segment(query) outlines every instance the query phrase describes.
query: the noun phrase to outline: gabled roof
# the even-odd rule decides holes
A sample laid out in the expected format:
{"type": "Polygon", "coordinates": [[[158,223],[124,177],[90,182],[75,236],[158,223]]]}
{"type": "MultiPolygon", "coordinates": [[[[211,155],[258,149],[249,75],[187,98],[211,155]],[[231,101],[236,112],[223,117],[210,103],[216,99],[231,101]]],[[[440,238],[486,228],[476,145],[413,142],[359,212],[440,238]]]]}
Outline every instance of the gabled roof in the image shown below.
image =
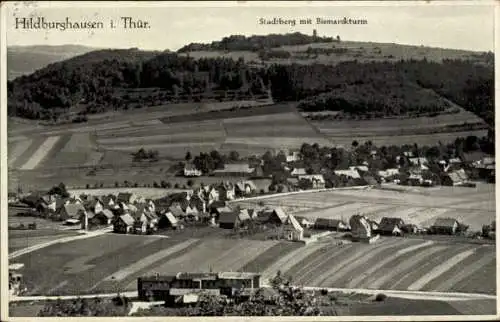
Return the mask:
{"type": "Polygon", "coordinates": [[[458,222],[456,219],[450,218],[446,218],[440,217],[442,218],[437,218],[433,226],[438,227],[452,227],[458,222]]]}
{"type": "Polygon", "coordinates": [[[241,221],[250,220],[251,218],[251,216],[248,210],[249,209],[241,209],[238,215],[239,220],[241,221]]]}
{"type": "Polygon", "coordinates": [[[119,217],[122,221],[128,225],[133,225],[135,221],[133,217],[129,214],[127,213],[125,214],[124,214],[119,217]]]}
{"type": "Polygon", "coordinates": [[[428,162],[427,158],[423,157],[413,157],[409,158],[410,163],[412,163],[414,165],[424,165],[428,163],[428,162]]]}
{"type": "Polygon", "coordinates": [[[289,214],[287,218],[286,224],[288,224],[292,226],[296,231],[303,232],[304,230],[303,228],[297,220],[292,214],[289,214]]]}
{"type": "Polygon", "coordinates": [[[112,219],[114,216],[111,210],[107,209],[105,209],[101,211],[100,214],[101,214],[108,218],[108,219],[112,219]]]}
{"type": "Polygon", "coordinates": [[[306,168],[293,168],[291,172],[294,175],[306,175],[307,173],[305,169],[306,168]]]}
{"type": "Polygon", "coordinates": [[[80,204],[67,204],[63,206],[63,207],[66,213],[69,217],[76,217],[80,211],[85,212],[85,208],[80,204]]]}
{"type": "Polygon", "coordinates": [[[346,170],[334,170],[334,173],[338,176],[344,175],[348,177],[350,177],[356,179],[361,178],[360,174],[359,173],[356,169],[350,169],[346,170]]]}
{"type": "Polygon", "coordinates": [[[128,203],[133,195],[133,193],[125,192],[119,192],[117,196],[117,200],[121,202],[125,202],[128,203]]]}
{"type": "Polygon", "coordinates": [[[236,187],[241,191],[245,191],[246,186],[249,186],[251,190],[256,190],[257,188],[253,181],[247,180],[245,181],[240,181],[236,183],[236,187]]]}
{"type": "Polygon", "coordinates": [[[458,170],[454,171],[448,173],[449,178],[454,182],[463,182],[468,180],[468,176],[467,175],[463,169],[458,170]]]}
{"type": "Polygon", "coordinates": [[[226,212],[220,213],[219,219],[219,223],[235,223],[238,218],[238,214],[236,212],[232,211],[230,212],[226,212]]]}
{"type": "Polygon", "coordinates": [[[279,219],[282,223],[285,223],[287,218],[287,215],[284,210],[280,207],[275,207],[277,208],[267,209],[266,209],[262,212],[266,215],[269,216],[273,214],[276,214],[279,219]]]}
{"type": "Polygon", "coordinates": [[[183,210],[180,207],[172,206],[167,209],[176,217],[183,217],[185,214],[183,210]]]}
{"type": "Polygon", "coordinates": [[[192,163],[186,163],[184,167],[184,170],[191,171],[198,170],[194,164],[192,163]]]}
{"type": "Polygon", "coordinates": [[[170,212],[166,212],[161,216],[164,216],[169,221],[171,225],[176,225],[178,222],[177,218],[170,212]]]}
{"type": "Polygon", "coordinates": [[[380,222],[379,227],[380,230],[387,231],[392,231],[394,228],[395,227],[401,228],[402,225],[404,225],[404,223],[402,219],[401,218],[393,217],[383,217],[380,222]]]}

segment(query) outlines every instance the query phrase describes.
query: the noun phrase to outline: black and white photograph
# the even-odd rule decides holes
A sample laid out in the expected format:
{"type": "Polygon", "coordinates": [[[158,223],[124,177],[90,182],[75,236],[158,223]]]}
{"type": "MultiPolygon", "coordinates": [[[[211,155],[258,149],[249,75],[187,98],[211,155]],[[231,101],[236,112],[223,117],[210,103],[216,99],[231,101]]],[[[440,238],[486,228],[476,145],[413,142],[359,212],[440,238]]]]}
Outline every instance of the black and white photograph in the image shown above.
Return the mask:
{"type": "Polygon", "coordinates": [[[500,3],[495,1],[324,1],[82,2],[7,1],[1,4],[1,129],[1,187],[2,321],[18,321],[43,317],[117,317],[134,319],[190,317],[201,322],[210,317],[270,319],[300,317],[301,321],[352,320],[498,320],[496,234],[495,123],[495,24],[499,24],[500,3]]]}

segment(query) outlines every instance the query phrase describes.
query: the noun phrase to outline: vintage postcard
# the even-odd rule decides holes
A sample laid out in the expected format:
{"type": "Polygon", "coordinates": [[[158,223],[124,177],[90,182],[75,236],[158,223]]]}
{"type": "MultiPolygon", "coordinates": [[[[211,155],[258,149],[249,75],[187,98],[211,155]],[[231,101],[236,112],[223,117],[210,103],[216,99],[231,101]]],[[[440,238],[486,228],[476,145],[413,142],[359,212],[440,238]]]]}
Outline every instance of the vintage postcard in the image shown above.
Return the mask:
{"type": "Polygon", "coordinates": [[[499,1],[305,2],[76,2],[8,1],[1,4],[1,155],[2,321],[34,320],[39,317],[120,317],[124,319],[233,319],[322,321],[345,320],[497,320],[497,284],[495,145],[495,31],[500,5],[499,1]]]}

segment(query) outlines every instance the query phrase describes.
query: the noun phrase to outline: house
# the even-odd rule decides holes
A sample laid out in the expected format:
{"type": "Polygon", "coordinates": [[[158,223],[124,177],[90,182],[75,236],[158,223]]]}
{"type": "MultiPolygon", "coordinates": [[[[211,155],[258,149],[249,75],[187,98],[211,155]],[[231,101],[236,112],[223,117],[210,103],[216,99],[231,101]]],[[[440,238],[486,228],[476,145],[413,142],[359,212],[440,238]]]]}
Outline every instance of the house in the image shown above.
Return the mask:
{"type": "Polygon", "coordinates": [[[378,183],[376,179],[371,175],[366,174],[362,177],[363,179],[368,185],[373,186],[378,185],[378,183]]]}
{"type": "Polygon", "coordinates": [[[248,164],[244,163],[235,163],[231,164],[225,164],[223,169],[218,169],[213,171],[213,174],[217,176],[232,176],[249,177],[254,175],[255,168],[250,167],[248,164]]]}
{"type": "Polygon", "coordinates": [[[92,198],[84,203],[84,207],[88,210],[90,210],[97,214],[104,210],[104,206],[103,205],[98,198],[92,198]]]}
{"type": "Polygon", "coordinates": [[[188,164],[185,164],[183,172],[185,177],[198,177],[202,175],[202,171],[198,169],[197,169],[195,165],[191,163],[186,163],[188,164]]]}
{"type": "Polygon", "coordinates": [[[240,209],[238,216],[238,218],[241,223],[251,220],[252,218],[253,211],[252,211],[248,209],[240,209]]]}
{"type": "Polygon", "coordinates": [[[430,231],[435,234],[448,234],[452,235],[455,234],[459,226],[459,224],[457,220],[452,218],[448,218],[442,217],[441,218],[437,218],[434,224],[430,227],[430,231]]]}
{"type": "Polygon", "coordinates": [[[117,202],[119,203],[132,204],[136,201],[137,197],[134,193],[126,192],[119,192],[117,196],[117,202]]]}
{"type": "Polygon", "coordinates": [[[186,210],[185,212],[187,217],[189,217],[193,218],[198,219],[199,212],[197,208],[193,206],[192,208],[190,205],[186,208],[186,210]]]}
{"type": "Polygon", "coordinates": [[[401,218],[389,217],[383,217],[380,222],[377,232],[382,235],[392,235],[399,236],[403,235],[403,232],[404,222],[401,218]]]}
{"type": "Polygon", "coordinates": [[[427,165],[428,163],[428,162],[427,158],[423,157],[411,157],[407,160],[409,160],[410,164],[414,166],[427,165]]]}
{"type": "Polygon", "coordinates": [[[349,178],[356,179],[362,178],[357,170],[358,169],[348,169],[346,170],[334,170],[335,175],[340,176],[345,176],[349,178]]]}
{"type": "Polygon", "coordinates": [[[178,227],[178,220],[171,212],[167,211],[161,214],[159,219],[158,226],[160,228],[170,228],[168,227],[174,228],[174,229],[178,227]]]}
{"type": "Polygon", "coordinates": [[[378,175],[383,178],[388,178],[399,174],[399,169],[395,168],[390,168],[382,171],[378,171],[378,175]]]}
{"type": "Polygon", "coordinates": [[[111,210],[107,209],[104,209],[98,213],[95,214],[93,220],[92,220],[94,224],[99,225],[110,225],[113,223],[114,215],[111,210]]]}
{"type": "Polygon", "coordinates": [[[230,211],[226,210],[221,212],[219,216],[218,223],[219,221],[219,227],[225,229],[231,229],[236,228],[238,227],[240,222],[239,219],[238,213],[229,209],[230,211]]]}
{"type": "Polygon", "coordinates": [[[325,187],[325,180],[322,174],[314,174],[312,175],[307,175],[299,176],[299,181],[302,180],[308,180],[312,183],[313,189],[324,189],[325,187]]]}
{"type": "Polygon", "coordinates": [[[364,165],[360,165],[356,166],[350,166],[349,169],[353,171],[359,170],[360,171],[367,172],[369,171],[368,166],[364,165]]]}
{"type": "Polygon", "coordinates": [[[214,201],[210,203],[209,202],[208,208],[209,209],[207,209],[210,214],[216,214],[217,216],[217,209],[221,208],[226,207],[226,202],[224,201],[214,201]]]}
{"type": "Polygon", "coordinates": [[[314,228],[317,229],[327,230],[340,231],[345,231],[349,229],[349,227],[347,223],[341,219],[323,218],[317,218],[314,223],[314,228]]]}
{"type": "Polygon", "coordinates": [[[354,215],[349,219],[349,224],[351,228],[351,232],[353,241],[366,241],[370,242],[370,240],[374,237],[372,233],[372,226],[370,222],[364,216],[358,215],[354,215]]]}
{"type": "Polygon", "coordinates": [[[133,219],[134,219],[133,232],[137,234],[146,234],[148,231],[149,225],[150,227],[149,218],[143,213],[136,213],[132,215],[133,219]]]}
{"type": "Polygon", "coordinates": [[[254,170],[250,178],[254,178],[258,179],[259,178],[263,178],[265,177],[263,169],[263,167],[259,165],[254,167],[254,170]]]}
{"type": "Polygon", "coordinates": [[[209,204],[213,201],[219,201],[220,199],[220,195],[219,191],[215,188],[210,186],[208,189],[207,197],[209,204]]]}
{"type": "Polygon", "coordinates": [[[287,163],[296,162],[301,160],[301,155],[299,151],[289,151],[286,155],[286,161],[287,163]]]}
{"type": "Polygon", "coordinates": [[[262,212],[262,217],[264,217],[266,221],[270,222],[271,223],[278,224],[280,225],[285,223],[287,218],[287,215],[284,210],[280,207],[275,207],[277,208],[269,209],[264,209],[262,212]]]}
{"type": "Polygon", "coordinates": [[[213,210],[213,214],[215,214],[218,218],[223,213],[229,212],[233,212],[233,209],[228,206],[224,205],[226,206],[220,207],[219,207],[213,210]]]}
{"type": "Polygon", "coordinates": [[[76,219],[80,218],[80,215],[85,213],[86,211],[82,204],[74,204],[68,203],[70,204],[66,204],[60,208],[58,210],[56,214],[55,218],[62,221],[66,221],[68,219],[76,219]]]}
{"type": "Polygon", "coordinates": [[[116,196],[112,195],[106,195],[108,196],[104,196],[100,197],[100,200],[104,208],[110,209],[114,209],[118,208],[118,206],[116,202],[116,196]]]}
{"type": "Polygon", "coordinates": [[[304,229],[303,228],[297,220],[292,214],[289,214],[283,226],[282,226],[284,238],[291,241],[299,241],[303,240],[304,229]]]}
{"type": "Polygon", "coordinates": [[[408,185],[418,186],[419,185],[423,184],[424,180],[421,174],[419,174],[411,173],[408,178],[408,185]]]}
{"type": "Polygon", "coordinates": [[[172,205],[174,206],[169,207],[168,211],[175,217],[177,218],[181,218],[185,217],[185,213],[180,206],[176,206],[172,205]]]}
{"type": "Polygon", "coordinates": [[[309,228],[313,226],[314,224],[314,222],[307,218],[299,216],[295,216],[296,219],[302,227],[309,228]]]}
{"type": "Polygon", "coordinates": [[[443,177],[441,181],[442,185],[447,186],[454,186],[461,185],[467,182],[468,182],[468,177],[465,171],[466,170],[461,169],[459,170],[453,171],[448,173],[444,176],[443,177]]]}
{"type": "Polygon", "coordinates": [[[133,231],[135,219],[129,214],[123,214],[116,219],[113,225],[113,229],[115,233],[130,233],[133,231]]]}
{"type": "Polygon", "coordinates": [[[307,174],[305,168],[293,168],[293,169],[290,173],[291,176],[293,177],[297,177],[302,176],[307,174]]]}
{"type": "Polygon", "coordinates": [[[226,182],[225,183],[219,184],[216,188],[218,191],[219,195],[219,199],[224,200],[234,200],[235,198],[235,187],[232,183],[226,182]]]}
{"type": "Polygon", "coordinates": [[[197,212],[203,213],[207,212],[207,206],[206,201],[197,194],[193,196],[189,201],[189,205],[191,208],[195,208],[199,211],[197,212]]]}
{"type": "Polygon", "coordinates": [[[16,193],[12,192],[8,192],[8,202],[9,204],[16,203],[20,200],[19,199],[16,193]]]}
{"type": "Polygon", "coordinates": [[[245,180],[247,181],[238,181],[235,185],[235,194],[239,196],[243,196],[252,194],[253,193],[257,190],[257,188],[253,181],[245,180]]]}

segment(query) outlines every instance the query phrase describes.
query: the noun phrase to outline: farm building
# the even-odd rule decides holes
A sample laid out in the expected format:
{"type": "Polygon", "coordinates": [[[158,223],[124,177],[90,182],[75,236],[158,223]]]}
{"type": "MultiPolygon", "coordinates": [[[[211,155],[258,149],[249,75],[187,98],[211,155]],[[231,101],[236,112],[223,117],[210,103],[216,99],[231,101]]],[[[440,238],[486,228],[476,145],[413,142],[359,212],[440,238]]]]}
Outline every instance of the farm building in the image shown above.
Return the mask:
{"type": "Polygon", "coordinates": [[[349,169],[353,171],[357,171],[356,170],[364,172],[368,172],[368,166],[364,165],[360,165],[356,166],[350,166],[349,169]]]}
{"type": "Polygon", "coordinates": [[[314,223],[314,228],[317,229],[328,230],[341,231],[345,231],[349,229],[349,227],[347,223],[340,219],[321,218],[317,218],[314,223]]]}
{"type": "Polygon", "coordinates": [[[309,228],[313,226],[314,226],[314,222],[307,218],[299,216],[295,216],[296,219],[302,227],[309,228]]]}
{"type": "Polygon", "coordinates": [[[117,196],[117,202],[120,203],[128,204],[132,204],[137,200],[137,196],[135,194],[127,192],[119,192],[117,196]]]}
{"type": "Polygon", "coordinates": [[[218,192],[219,199],[224,200],[234,200],[235,198],[235,186],[231,183],[228,182],[217,185],[216,190],[217,188],[218,192]]]}
{"type": "Polygon", "coordinates": [[[423,184],[424,180],[421,174],[419,174],[411,173],[408,178],[408,180],[407,184],[410,185],[417,186],[423,184]]]}
{"type": "Polygon", "coordinates": [[[177,218],[170,212],[168,211],[161,214],[159,219],[158,226],[160,228],[175,228],[178,226],[178,222],[177,218]]]}
{"type": "Polygon", "coordinates": [[[233,229],[239,226],[239,222],[240,224],[238,213],[234,211],[221,211],[218,221],[219,223],[219,227],[225,229],[233,229]]]}
{"type": "Polygon", "coordinates": [[[305,168],[293,168],[291,172],[290,173],[291,176],[293,177],[297,177],[302,176],[307,174],[305,168]]]}
{"type": "Polygon", "coordinates": [[[69,219],[77,219],[81,216],[80,215],[85,213],[86,211],[82,204],[66,204],[59,208],[55,216],[58,220],[65,221],[69,219]]]}
{"type": "Polygon", "coordinates": [[[312,184],[313,189],[324,189],[325,187],[325,180],[322,174],[314,174],[312,175],[307,175],[299,176],[299,180],[307,180],[311,182],[312,184]]]}
{"type": "Polygon", "coordinates": [[[441,181],[443,185],[448,186],[452,186],[461,185],[469,181],[466,172],[462,169],[459,170],[453,171],[448,173],[444,176],[443,177],[441,181]]]}
{"type": "Polygon", "coordinates": [[[105,209],[100,212],[96,214],[95,219],[98,220],[99,224],[104,225],[108,225],[112,224],[114,218],[114,214],[108,209],[105,209]]]}
{"type": "Polygon", "coordinates": [[[241,222],[245,222],[246,221],[251,220],[254,214],[254,211],[251,209],[240,209],[238,216],[238,217],[241,222]]]}
{"type": "Polygon", "coordinates": [[[245,180],[247,181],[238,181],[235,185],[235,194],[238,196],[242,196],[249,195],[253,193],[257,190],[257,188],[253,181],[245,180]]]}
{"type": "Polygon", "coordinates": [[[187,163],[184,167],[183,172],[185,177],[198,177],[202,175],[202,171],[198,169],[197,169],[195,165],[191,163],[187,163]]]}
{"type": "Polygon", "coordinates": [[[275,207],[277,208],[269,209],[265,209],[261,212],[261,216],[265,218],[265,221],[276,224],[280,224],[280,225],[285,223],[287,219],[287,215],[284,210],[280,207],[275,207]]]}
{"type": "Polygon", "coordinates": [[[372,232],[374,229],[372,223],[367,220],[364,216],[358,215],[354,215],[349,219],[349,224],[351,228],[351,232],[353,241],[362,241],[370,243],[376,240],[378,236],[373,236],[372,232]]]}
{"type": "Polygon", "coordinates": [[[401,236],[403,233],[404,222],[401,218],[387,217],[383,217],[380,222],[378,226],[377,233],[381,234],[382,235],[388,235],[401,236]]]}
{"type": "Polygon", "coordinates": [[[207,211],[207,208],[205,200],[197,195],[193,195],[189,201],[189,206],[192,208],[196,208],[198,211],[203,213],[207,211]]]}
{"type": "Polygon", "coordinates": [[[251,168],[248,164],[244,163],[234,163],[232,164],[226,164],[224,165],[224,169],[218,169],[213,171],[213,174],[217,176],[227,176],[242,177],[246,177],[253,176],[254,174],[255,168],[251,168]]]}
{"type": "Polygon", "coordinates": [[[161,276],[139,277],[137,287],[139,299],[146,301],[151,299],[168,301],[185,300],[185,295],[193,295],[195,301],[199,298],[195,293],[201,294],[224,295],[231,297],[237,293],[248,293],[248,295],[260,289],[260,274],[243,272],[225,272],[213,273],[179,273],[174,276],[161,276]]]}
{"type": "Polygon", "coordinates": [[[286,221],[282,228],[283,230],[283,234],[285,239],[292,241],[299,241],[303,240],[303,237],[304,229],[292,214],[289,214],[286,221]]]}
{"type": "Polygon", "coordinates": [[[134,225],[134,218],[129,214],[123,214],[116,219],[113,226],[113,229],[115,233],[129,233],[133,231],[134,225]]]}
{"type": "Polygon", "coordinates": [[[112,195],[106,195],[108,196],[104,196],[100,197],[100,200],[104,207],[110,209],[114,209],[118,207],[117,203],[116,202],[116,196],[112,195]]]}
{"type": "Polygon", "coordinates": [[[382,171],[378,171],[378,175],[383,178],[385,178],[385,179],[399,174],[399,169],[395,168],[390,168],[382,171]]]}
{"type": "Polygon", "coordinates": [[[144,214],[134,214],[132,216],[134,220],[133,228],[133,232],[137,234],[143,234],[147,233],[149,224],[149,220],[147,216],[144,214]]]}
{"type": "Polygon", "coordinates": [[[459,224],[457,220],[452,218],[437,218],[435,222],[430,228],[431,233],[438,234],[449,234],[451,235],[456,233],[459,226],[459,224]]]}
{"type": "Polygon", "coordinates": [[[177,218],[181,218],[185,216],[185,213],[179,205],[173,205],[168,209],[170,213],[171,213],[177,218]]]}

